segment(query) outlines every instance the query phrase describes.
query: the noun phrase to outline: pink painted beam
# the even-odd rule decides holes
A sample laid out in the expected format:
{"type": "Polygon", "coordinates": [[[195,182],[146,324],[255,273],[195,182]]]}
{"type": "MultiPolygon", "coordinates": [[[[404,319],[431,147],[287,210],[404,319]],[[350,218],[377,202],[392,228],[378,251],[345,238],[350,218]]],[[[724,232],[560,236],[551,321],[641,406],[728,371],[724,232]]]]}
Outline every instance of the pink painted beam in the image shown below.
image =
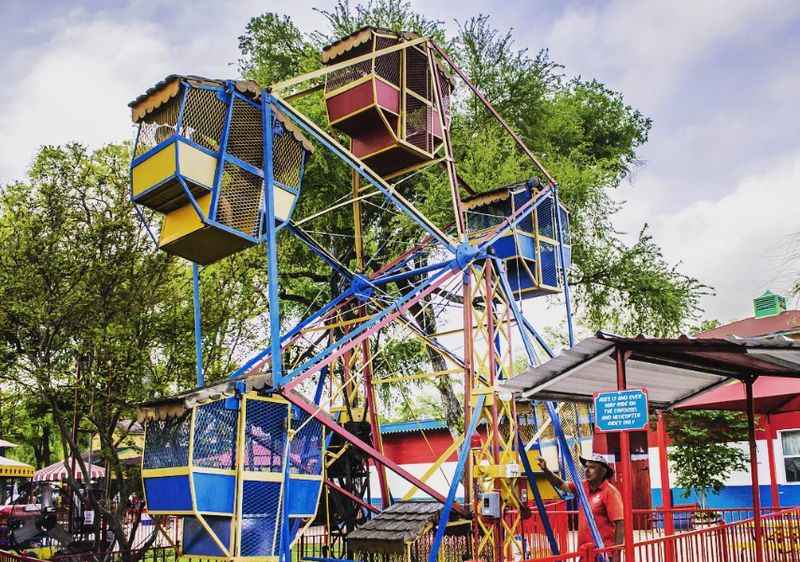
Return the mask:
{"type": "MultiPolygon", "coordinates": [[[[376,462],[381,464],[395,473],[425,493],[444,504],[447,500],[444,496],[414,476],[392,460],[367,443],[363,441],[347,430],[316,405],[310,402],[296,392],[284,388],[280,393],[289,401],[306,412],[312,417],[318,419],[325,427],[339,435],[354,446],[365,453],[376,462]]],[[[467,515],[466,509],[460,503],[453,503],[453,509],[463,516],[467,515]]]]}
{"type": "Polygon", "coordinates": [[[296,376],[283,387],[287,390],[291,390],[308,378],[330,364],[345,353],[349,351],[409,310],[409,308],[434,291],[441,285],[457,274],[460,274],[461,269],[455,268],[442,274],[439,278],[395,310],[371,327],[351,340],[343,344],[329,355],[296,376]]]}

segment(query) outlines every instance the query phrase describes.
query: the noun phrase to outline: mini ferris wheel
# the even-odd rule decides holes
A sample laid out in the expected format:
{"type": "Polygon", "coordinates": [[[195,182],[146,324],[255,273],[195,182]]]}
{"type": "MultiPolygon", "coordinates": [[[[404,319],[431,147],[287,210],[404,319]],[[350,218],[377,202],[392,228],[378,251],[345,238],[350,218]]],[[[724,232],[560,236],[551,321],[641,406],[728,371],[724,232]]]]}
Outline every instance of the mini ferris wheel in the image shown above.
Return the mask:
{"type": "Polygon", "coordinates": [[[559,202],[557,182],[449,57],[427,37],[367,27],[324,48],[321,69],[263,89],[254,82],[171,75],[130,103],[138,130],[131,167],[132,199],[142,217],[146,209],[160,217],[159,249],[192,262],[194,273],[197,389],[141,405],[147,432],[142,474],[149,511],[182,516],[185,556],[237,560],[290,560],[306,528],[317,524],[325,527],[325,557],[356,556],[372,560],[379,552],[406,561],[468,553],[481,560],[517,559],[535,554],[521,536],[524,489],[540,498],[541,483],[527,470],[531,446],[518,438],[528,419],[511,397],[498,393],[496,383],[512,375],[515,357],[523,356],[532,364],[551,350],[523,311],[523,300],[563,293],[571,339],[572,325],[567,275],[571,259],[568,210],[559,202]],[[258,244],[266,247],[270,345],[246,360],[226,381],[204,384],[199,282],[202,267],[258,244]],[[380,429],[381,404],[376,388],[393,383],[404,397],[410,383],[445,376],[460,390],[464,429],[435,467],[457,451],[459,460],[447,489],[439,489],[384,454],[380,429]],[[451,101],[456,94],[475,96],[537,174],[509,185],[470,186],[460,177],[452,143],[451,101]],[[302,315],[281,315],[279,288],[289,264],[279,262],[280,237],[291,236],[310,251],[316,269],[328,268],[342,290],[327,301],[318,298],[302,315]],[[422,194],[409,187],[423,172],[445,187],[451,220],[440,224],[420,210],[422,194]],[[417,341],[426,351],[431,372],[403,372],[381,341],[417,341]],[[305,185],[315,154],[326,154],[353,177],[348,186],[305,185]],[[386,521],[413,520],[411,535],[384,552],[386,521]],[[435,332],[435,320],[446,312],[459,319],[460,344],[452,345],[435,332]],[[322,209],[303,209],[303,189],[330,189],[332,204],[322,209]],[[318,124],[294,107],[295,99],[324,104],[327,121],[318,124]],[[415,233],[396,240],[387,226],[399,216],[415,233]],[[438,503],[419,506],[412,501],[417,494],[438,503]],[[370,479],[377,479],[378,502],[372,502],[370,479]],[[334,245],[329,239],[350,236],[351,243],[334,245]],[[350,226],[339,231],[323,231],[330,224],[350,226]]]}

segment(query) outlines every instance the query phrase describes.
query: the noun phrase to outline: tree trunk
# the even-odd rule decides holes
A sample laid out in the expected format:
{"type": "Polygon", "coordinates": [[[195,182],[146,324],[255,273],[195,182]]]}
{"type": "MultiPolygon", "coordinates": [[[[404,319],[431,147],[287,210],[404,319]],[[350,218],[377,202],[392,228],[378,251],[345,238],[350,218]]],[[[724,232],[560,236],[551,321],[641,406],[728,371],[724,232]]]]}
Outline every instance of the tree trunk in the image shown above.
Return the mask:
{"type": "Polygon", "coordinates": [[[44,423],[42,427],[40,458],[36,460],[41,463],[40,467],[45,467],[51,465],[50,434],[50,426],[48,423],[44,423]]]}
{"type": "MultiPolygon", "coordinates": [[[[433,382],[439,393],[446,422],[451,435],[456,438],[464,432],[463,421],[463,409],[453,389],[449,376],[443,375],[435,378],[433,382]]],[[[430,306],[428,296],[409,308],[420,329],[427,335],[434,339],[437,329],[436,319],[430,306]]],[[[426,344],[426,351],[433,372],[439,372],[447,370],[447,364],[445,359],[437,350],[426,344]]],[[[413,283],[401,280],[398,284],[400,291],[405,294],[413,290],[413,283]]]]}

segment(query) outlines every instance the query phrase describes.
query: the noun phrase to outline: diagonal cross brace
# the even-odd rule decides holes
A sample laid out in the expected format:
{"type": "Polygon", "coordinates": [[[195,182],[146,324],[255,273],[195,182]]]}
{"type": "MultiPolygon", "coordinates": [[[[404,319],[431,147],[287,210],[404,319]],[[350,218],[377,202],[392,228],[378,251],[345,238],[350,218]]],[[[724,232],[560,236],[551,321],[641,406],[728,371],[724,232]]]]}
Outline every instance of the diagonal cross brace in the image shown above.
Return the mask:
{"type": "Polygon", "coordinates": [[[328,365],[337,358],[348,351],[403,314],[414,304],[432,292],[442,284],[461,271],[456,267],[448,270],[442,270],[424,281],[413,291],[386,308],[375,316],[372,320],[360,326],[341,339],[305,362],[287,375],[289,381],[285,385],[286,390],[291,390],[306,379],[328,365]]]}
{"type": "MultiPolygon", "coordinates": [[[[348,442],[366,454],[374,461],[381,464],[435,499],[443,503],[447,501],[444,496],[426,484],[373,447],[348,431],[326,413],[296,392],[284,389],[281,393],[285,398],[317,420],[330,430],[339,435],[348,442]]],[[[465,507],[458,503],[453,503],[453,509],[464,516],[468,515],[465,507]]]]}

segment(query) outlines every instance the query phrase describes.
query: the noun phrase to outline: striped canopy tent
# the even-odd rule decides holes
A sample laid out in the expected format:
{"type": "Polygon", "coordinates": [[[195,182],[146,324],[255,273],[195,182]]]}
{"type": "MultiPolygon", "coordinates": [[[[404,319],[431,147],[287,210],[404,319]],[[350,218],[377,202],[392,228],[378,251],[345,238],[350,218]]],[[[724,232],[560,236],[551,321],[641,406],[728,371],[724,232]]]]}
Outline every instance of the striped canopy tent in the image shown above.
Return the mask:
{"type": "MultiPolygon", "coordinates": [[[[73,465],[73,460],[61,460],[50,465],[35,472],[33,476],[33,481],[51,482],[66,481],[69,470],[73,465]]],[[[95,480],[105,476],[105,469],[96,465],[86,463],[87,469],[90,473],[90,479],[95,480]]],[[[77,461],[74,461],[74,479],[78,481],[83,481],[83,474],[77,461]]]]}
{"type": "Polygon", "coordinates": [[[34,474],[34,467],[30,465],[15,460],[0,456],[0,478],[31,478],[34,474]]]}

